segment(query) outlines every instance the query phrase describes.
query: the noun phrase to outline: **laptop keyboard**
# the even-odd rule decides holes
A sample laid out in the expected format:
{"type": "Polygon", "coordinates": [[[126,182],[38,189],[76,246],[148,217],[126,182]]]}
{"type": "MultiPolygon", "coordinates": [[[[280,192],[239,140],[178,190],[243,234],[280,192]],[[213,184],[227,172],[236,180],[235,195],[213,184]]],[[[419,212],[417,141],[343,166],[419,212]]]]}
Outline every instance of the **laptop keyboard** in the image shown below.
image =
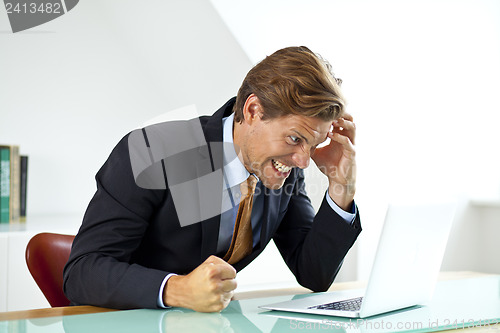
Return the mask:
{"type": "Polygon", "coordinates": [[[327,310],[346,311],[357,311],[360,309],[363,297],[359,297],[357,298],[349,299],[347,300],[329,303],[313,306],[307,308],[309,309],[323,309],[327,310]]]}

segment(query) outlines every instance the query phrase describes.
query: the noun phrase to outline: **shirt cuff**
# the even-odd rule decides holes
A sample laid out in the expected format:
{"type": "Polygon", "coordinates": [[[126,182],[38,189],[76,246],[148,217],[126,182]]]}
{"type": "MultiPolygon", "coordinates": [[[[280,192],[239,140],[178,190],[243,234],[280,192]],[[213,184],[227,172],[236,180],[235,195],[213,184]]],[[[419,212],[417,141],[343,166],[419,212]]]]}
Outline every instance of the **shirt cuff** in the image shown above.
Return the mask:
{"type": "Polygon", "coordinates": [[[341,208],[333,201],[329,195],[328,190],[326,192],[326,199],[331,208],[348,223],[352,225],[356,215],[356,211],[357,209],[355,204],[353,200],[352,208],[352,212],[347,212],[345,211],[341,208]]]}
{"type": "Polygon", "coordinates": [[[164,279],[160,287],[159,295],[158,296],[157,303],[158,307],[163,308],[170,308],[170,307],[165,305],[163,301],[163,294],[165,286],[170,277],[171,277],[178,274],[173,273],[169,273],[164,279]]]}

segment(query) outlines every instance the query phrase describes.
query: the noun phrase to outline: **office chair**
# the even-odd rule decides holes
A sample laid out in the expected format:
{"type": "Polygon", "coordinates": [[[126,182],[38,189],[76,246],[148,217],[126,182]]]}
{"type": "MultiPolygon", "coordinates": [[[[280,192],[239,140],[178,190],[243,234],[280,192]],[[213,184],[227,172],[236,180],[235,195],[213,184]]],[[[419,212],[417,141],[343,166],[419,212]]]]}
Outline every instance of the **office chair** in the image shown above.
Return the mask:
{"type": "Polygon", "coordinates": [[[29,270],[35,281],[52,307],[70,306],[70,302],[63,293],[63,269],[69,257],[73,240],[75,236],[50,233],[41,233],[34,236],[29,242],[26,249],[26,262],[29,270]]]}

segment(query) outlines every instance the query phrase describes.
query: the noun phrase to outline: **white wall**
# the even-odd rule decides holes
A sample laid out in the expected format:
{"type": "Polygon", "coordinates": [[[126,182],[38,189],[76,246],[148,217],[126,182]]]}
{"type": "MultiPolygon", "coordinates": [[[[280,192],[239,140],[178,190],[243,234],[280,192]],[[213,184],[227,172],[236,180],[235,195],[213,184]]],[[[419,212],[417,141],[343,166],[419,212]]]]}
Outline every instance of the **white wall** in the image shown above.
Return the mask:
{"type": "MultiPolygon", "coordinates": [[[[500,101],[497,97],[500,89],[500,2],[492,0],[418,0],[340,1],[317,0],[307,1],[253,0],[251,7],[243,0],[211,0],[254,63],[283,46],[305,45],[329,59],[336,74],[344,80],[343,89],[348,101],[348,112],[354,115],[357,126],[358,190],[356,199],[361,211],[363,230],[354,260],[345,260],[344,268],[348,268],[350,277],[367,278],[371,265],[387,203],[406,201],[433,201],[445,199],[458,199],[464,204],[470,199],[500,200],[500,155],[497,147],[500,142],[499,120],[500,101]],[[360,259],[356,267],[352,267],[355,258],[360,259]]],[[[500,230],[500,215],[497,209],[484,215],[478,207],[463,206],[442,268],[486,270],[500,253],[500,248],[484,235],[498,234],[500,230]],[[480,238],[474,242],[461,242],[471,227],[479,229],[473,234],[480,238]],[[465,261],[455,249],[460,248],[477,254],[465,261]],[[483,251],[482,244],[494,251],[483,251]]]]}

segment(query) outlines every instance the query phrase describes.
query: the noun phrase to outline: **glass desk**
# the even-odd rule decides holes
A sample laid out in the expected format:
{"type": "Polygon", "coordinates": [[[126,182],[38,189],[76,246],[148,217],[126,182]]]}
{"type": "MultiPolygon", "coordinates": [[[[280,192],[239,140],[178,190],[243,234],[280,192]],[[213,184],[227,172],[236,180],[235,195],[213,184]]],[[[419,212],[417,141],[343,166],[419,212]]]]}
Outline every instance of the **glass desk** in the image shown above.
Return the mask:
{"type": "Polygon", "coordinates": [[[483,331],[491,332],[500,331],[500,296],[500,276],[492,275],[475,278],[441,281],[437,285],[433,300],[429,305],[372,317],[361,320],[271,311],[259,309],[259,305],[300,297],[305,297],[309,295],[280,296],[232,301],[228,307],[220,313],[197,313],[186,309],[176,308],[165,310],[132,310],[76,315],[66,315],[53,317],[0,321],[0,333],[48,332],[52,333],[63,332],[67,333],[88,332],[95,333],[104,332],[109,333],[146,332],[258,332],[323,331],[358,332],[393,332],[397,331],[420,332],[447,330],[462,328],[474,328],[474,331],[483,331]]]}

